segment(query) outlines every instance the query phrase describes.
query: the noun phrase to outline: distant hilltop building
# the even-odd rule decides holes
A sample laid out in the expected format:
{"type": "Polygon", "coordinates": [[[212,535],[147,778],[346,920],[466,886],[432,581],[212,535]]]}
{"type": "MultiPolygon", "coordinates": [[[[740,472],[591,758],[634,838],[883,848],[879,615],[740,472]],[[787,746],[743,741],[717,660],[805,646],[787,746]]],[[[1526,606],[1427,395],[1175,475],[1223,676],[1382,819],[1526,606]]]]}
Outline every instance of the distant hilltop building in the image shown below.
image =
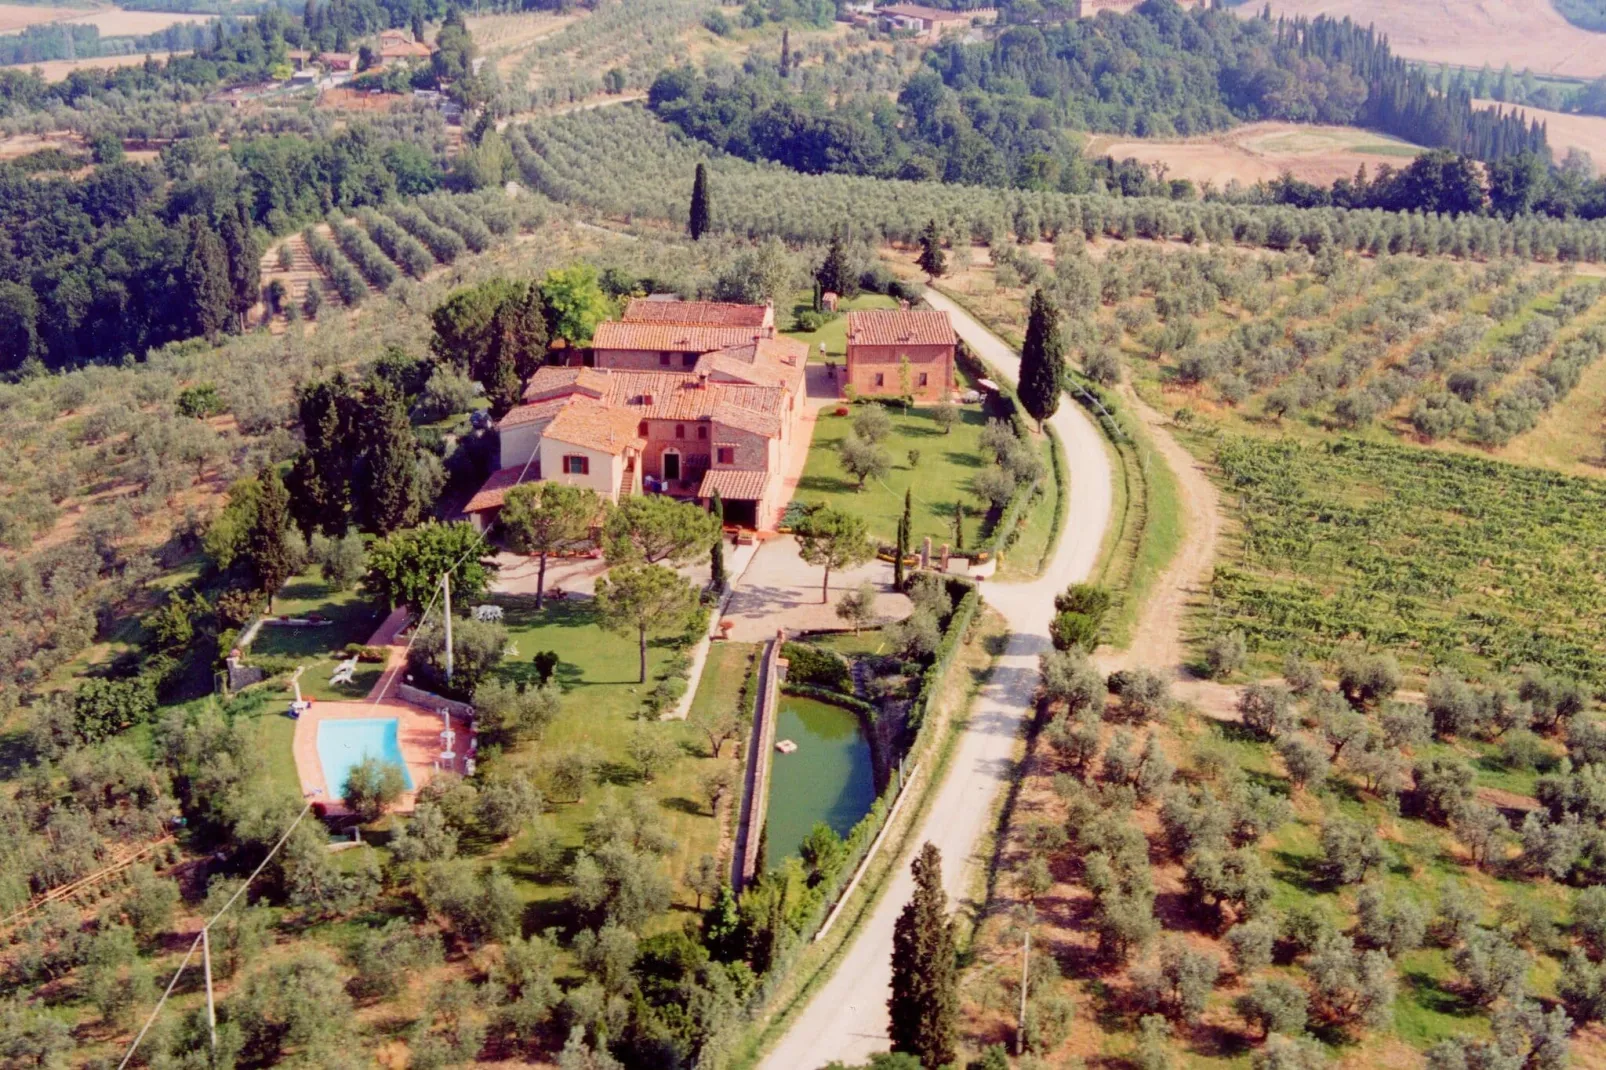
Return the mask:
{"type": "Polygon", "coordinates": [[[854,9],[854,21],[873,21],[889,32],[912,32],[918,39],[934,40],[950,32],[961,31],[979,23],[984,24],[997,22],[998,12],[994,7],[962,11],[939,9],[916,4],[898,3],[869,10],[854,9]]]}
{"type": "MultiPolygon", "coordinates": [[[[1118,14],[1128,13],[1140,6],[1143,0],[1077,0],[1076,9],[1078,18],[1092,18],[1104,12],[1112,12],[1118,14]]],[[[1178,0],[1179,6],[1187,9],[1196,6],[1204,0],[1178,0]]]]}

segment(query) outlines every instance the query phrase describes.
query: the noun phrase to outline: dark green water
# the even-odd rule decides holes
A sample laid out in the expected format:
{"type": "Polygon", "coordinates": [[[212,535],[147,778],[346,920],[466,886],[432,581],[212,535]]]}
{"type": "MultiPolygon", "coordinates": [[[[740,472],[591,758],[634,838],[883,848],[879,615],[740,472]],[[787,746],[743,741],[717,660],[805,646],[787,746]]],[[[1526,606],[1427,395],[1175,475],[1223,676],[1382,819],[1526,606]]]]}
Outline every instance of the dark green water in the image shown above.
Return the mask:
{"type": "Polygon", "coordinates": [[[781,695],[775,734],[776,741],[791,739],[799,748],[792,754],[773,752],[767,822],[769,858],[773,864],[797,852],[799,845],[817,823],[823,821],[844,838],[876,800],[870,745],[862,734],[857,714],[840,707],[798,696],[781,695]]]}

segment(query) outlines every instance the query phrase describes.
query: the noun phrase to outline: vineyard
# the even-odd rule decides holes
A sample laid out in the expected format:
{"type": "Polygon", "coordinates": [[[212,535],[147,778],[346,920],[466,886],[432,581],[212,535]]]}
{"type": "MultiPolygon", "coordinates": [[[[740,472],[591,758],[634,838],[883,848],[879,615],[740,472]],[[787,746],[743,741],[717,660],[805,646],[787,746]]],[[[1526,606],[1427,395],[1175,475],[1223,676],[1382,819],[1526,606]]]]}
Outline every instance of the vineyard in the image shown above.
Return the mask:
{"type": "Polygon", "coordinates": [[[615,217],[684,225],[695,165],[706,160],[711,174],[714,229],[749,235],[771,234],[793,241],[823,241],[844,226],[867,237],[912,242],[929,220],[937,219],[954,235],[986,243],[1012,238],[1029,242],[1074,231],[1121,240],[1138,238],[1320,252],[1331,249],[1378,253],[1410,253],[1475,260],[1503,257],[1557,261],[1606,261],[1606,222],[1432,216],[1333,209],[1300,209],[1137,197],[1120,198],[802,173],[710,152],[642,109],[633,105],[573,112],[526,125],[510,139],[525,142],[525,152],[515,154],[527,183],[554,199],[615,217]]]}
{"type": "Polygon", "coordinates": [[[1217,565],[1207,609],[1213,633],[1240,631],[1263,653],[1310,650],[1327,656],[1352,643],[1387,649],[1424,667],[1447,663],[1473,672],[1486,666],[1506,671],[1534,662],[1606,686],[1606,655],[1598,643],[1606,617],[1606,596],[1597,580],[1606,564],[1606,531],[1599,521],[1606,507],[1606,484],[1464,456],[1346,438],[1315,445],[1235,436],[1221,439],[1213,452],[1241,528],[1240,539],[1217,565]]]}

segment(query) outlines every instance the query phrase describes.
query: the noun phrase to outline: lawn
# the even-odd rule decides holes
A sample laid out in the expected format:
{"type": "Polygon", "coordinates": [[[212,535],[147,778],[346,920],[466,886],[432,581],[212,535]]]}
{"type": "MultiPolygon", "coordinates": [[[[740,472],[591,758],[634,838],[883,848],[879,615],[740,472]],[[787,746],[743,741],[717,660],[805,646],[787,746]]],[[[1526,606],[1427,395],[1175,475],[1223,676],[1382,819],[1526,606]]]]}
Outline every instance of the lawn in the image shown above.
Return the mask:
{"type": "MultiPolygon", "coordinates": [[[[707,738],[689,722],[639,721],[643,698],[675,655],[667,645],[656,643],[649,649],[649,681],[638,684],[636,639],[608,632],[599,627],[591,600],[550,602],[538,612],[531,597],[499,596],[491,600],[503,607],[510,637],[508,653],[498,672],[508,680],[534,681],[533,654],[550,649],[560,658],[555,678],[564,693],[561,712],[539,743],[522,747],[507,757],[516,765],[534,772],[545,757],[583,744],[597,748],[603,758],[599,783],[580,803],[556,802],[548,808],[565,851],[562,868],[568,867],[583,841],[583,827],[604,799],[645,793],[654,798],[678,845],[665,859],[665,871],[676,884],[676,908],[661,924],[676,929],[694,902],[678,882],[689,864],[702,855],[718,853],[720,832],[699,786],[704,775],[721,764],[740,772],[729,744],[718,761],[707,756],[707,738]],[[632,732],[642,727],[668,736],[681,746],[682,759],[651,782],[644,781],[627,754],[632,732]]],[[[516,861],[524,843],[522,836],[496,852],[528,901],[536,929],[569,923],[566,883],[536,873],[516,861]]],[[[737,698],[755,648],[746,644],[715,644],[706,663],[692,712],[737,698]]]]}
{"type": "Polygon", "coordinates": [[[956,502],[964,502],[966,546],[978,543],[984,506],[969,489],[972,478],[984,468],[979,438],[987,419],[979,406],[963,406],[961,420],[947,436],[936,425],[931,409],[889,410],[893,429],[882,444],[894,462],[885,479],[869,481],[861,490],[841,466],[837,447],[850,431],[851,416],[837,416],[828,408],[820,417],[795,500],[821,504],[865,517],[871,535],[889,544],[894,540],[906,490],[913,488],[913,546],[917,550],[923,538],[930,535],[934,548],[953,541],[956,502]],[[910,466],[908,452],[919,450],[919,466],[910,466]]]}
{"type": "MultiPolygon", "coordinates": [[[[825,359],[846,360],[846,311],[864,309],[893,309],[898,307],[897,301],[886,295],[871,293],[863,293],[839,302],[839,314],[833,317],[816,331],[791,330],[783,332],[786,336],[808,344],[811,362],[821,362],[825,359]],[[821,356],[819,346],[823,342],[826,348],[826,357],[821,356]]],[[[811,298],[805,295],[795,307],[794,316],[800,311],[808,311],[811,307],[811,298]]]]}
{"type": "MultiPolygon", "coordinates": [[[[996,578],[1009,581],[1025,581],[1040,575],[1047,563],[1057,539],[1058,531],[1054,523],[1059,497],[1070,489],[1055,482],[1050,451],[1056,447],[1046,436],[1037,436],[1036,440],[1042,457],[1044,476],[1022,516],[1015,538],[1003,552],[996,578]]],[[[1060,517],[1060,526],[1064,523],[1063,512],[1060,517]]]]}
{"type": "Polygon", "coordinates": [[[273,612],[279,616],[302,617],[316,612],[334,623],[314,628],[262,627],[251,647],[251,654],[302,659],[305,671],[299,680],[303,696],[326,701],[359,699],[367,695],[384,670],[381,664],[361,664],[350,685],[330,685],[329,678],[348,643],[366,643],[389,612],[382,604],[355,591],[338,591],[325,584],[315,570],[306,571],[285,585],[273,601],[273,612]]]}

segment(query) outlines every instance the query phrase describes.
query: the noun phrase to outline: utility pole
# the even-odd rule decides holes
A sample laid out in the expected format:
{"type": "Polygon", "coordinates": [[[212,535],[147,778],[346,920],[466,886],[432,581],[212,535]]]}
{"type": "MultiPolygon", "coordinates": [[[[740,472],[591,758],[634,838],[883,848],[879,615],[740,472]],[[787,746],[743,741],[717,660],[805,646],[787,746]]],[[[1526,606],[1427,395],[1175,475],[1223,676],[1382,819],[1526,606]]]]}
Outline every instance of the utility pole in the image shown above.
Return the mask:
{"type": "Polygon", "coordinates": [[[450,571],[443,574],[445,647],[445,673],[447,684],[451,683],[453,672],[453,652],[451,594],[450,587],[450,571]]]}
{"type": "Polygon", "coordinates": [[[209,922],[201,931],[208,1020],[211,1050],[215,1056],[217,1045],[215,1006],[209,943],[209,922]]]}

